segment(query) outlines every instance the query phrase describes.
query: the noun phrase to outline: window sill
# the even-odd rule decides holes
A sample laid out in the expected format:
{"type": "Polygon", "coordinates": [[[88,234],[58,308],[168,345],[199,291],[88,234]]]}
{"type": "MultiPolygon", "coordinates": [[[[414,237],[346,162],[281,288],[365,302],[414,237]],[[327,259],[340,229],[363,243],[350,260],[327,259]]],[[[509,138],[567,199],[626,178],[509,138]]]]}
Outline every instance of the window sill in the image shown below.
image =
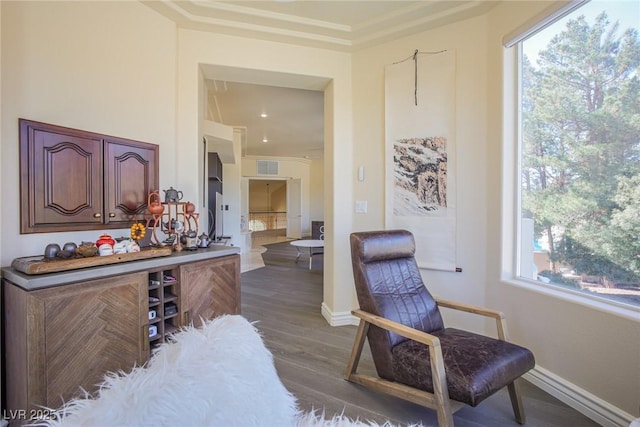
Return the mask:
{"type": "Polygon", "coordinates": [[[584,306],[599,311],[625,318],[633,321],[640,322],[640,307],[636,307],[631,305],[610,300],[606,300],[580,292],[526,279],[503,279],[502,283],[526,289],[538,293],[584,306]]]}

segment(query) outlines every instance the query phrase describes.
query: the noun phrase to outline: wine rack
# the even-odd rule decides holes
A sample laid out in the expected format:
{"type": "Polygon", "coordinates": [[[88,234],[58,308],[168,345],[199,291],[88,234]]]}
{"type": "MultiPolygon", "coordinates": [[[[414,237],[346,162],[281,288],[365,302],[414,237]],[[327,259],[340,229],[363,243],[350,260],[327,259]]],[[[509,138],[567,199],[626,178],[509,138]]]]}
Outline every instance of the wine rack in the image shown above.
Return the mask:
{"type": "Polygon", "coordinates": [[[181,327],[180,318],[180,287],[178,269],[166,269],[155,271],[149,273],[149,286],[148,290],[149,302],[149,327],[150,331],[149,335],[150,349],[152,350],[164,342],[168,336],[177,331],[181,327]],[[152,311],[156,312],[152,316],[152,311]],[[155,330],[155,334],[151,333],[155,330]]]}

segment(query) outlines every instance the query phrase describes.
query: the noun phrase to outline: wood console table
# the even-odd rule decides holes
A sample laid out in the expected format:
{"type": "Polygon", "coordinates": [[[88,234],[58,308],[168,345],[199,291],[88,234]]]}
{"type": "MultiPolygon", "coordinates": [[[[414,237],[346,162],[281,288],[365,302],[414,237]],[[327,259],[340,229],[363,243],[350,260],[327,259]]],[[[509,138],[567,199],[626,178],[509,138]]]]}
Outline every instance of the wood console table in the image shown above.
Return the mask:
{"type": "MultiPolygon", "coordinates": [[[[163,342],[170,333],[192,322],[198,327],[203,319],[210,319],[221,314],[240,314],[240,265],[239,248],[216,246],[196,251],[175,252],[168,256],[124,263],[41,275],[27,275],[10,268],[2,268],[5,318],[4,325],[7,406],[5,413],[32,413],[43,407],[57,408],[70,399],[81,394],[81,388],[93,393],[107,372],[127,371],[146,362],[155,346],[163,342]]],[[[9,422],[13,426],[30,420],[16,420],[9,422]]]]}

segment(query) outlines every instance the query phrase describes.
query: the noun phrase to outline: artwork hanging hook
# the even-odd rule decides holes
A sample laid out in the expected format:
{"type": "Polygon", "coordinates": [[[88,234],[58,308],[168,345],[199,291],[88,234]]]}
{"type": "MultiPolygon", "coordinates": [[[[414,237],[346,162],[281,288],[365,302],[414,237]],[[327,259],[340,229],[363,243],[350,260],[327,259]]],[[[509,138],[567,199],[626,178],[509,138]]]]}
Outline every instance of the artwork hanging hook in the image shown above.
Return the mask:
{"type": "Polygon", "coordinates": [[[417,56],[419,52],[417,48],[414,52],[413,58],[414,64],[414,102],[416,107],[418,105],[417,92],[417,81],[418,77],[417,72],[418,74],[417,56]]]}
{"type": "Polygon", "coordinates": [[[417,91],[418,75],[418,67],[417,58],[419,54],[433,55],[443,53],[448,51],[444,50],[432,52],[421,52],[417,49],[415,49],[414,54],[400,61],[393,63],[395,65],[406,61],[413,58],[414,64],[414,103],[416,107],[418,104],[417,91]]]}

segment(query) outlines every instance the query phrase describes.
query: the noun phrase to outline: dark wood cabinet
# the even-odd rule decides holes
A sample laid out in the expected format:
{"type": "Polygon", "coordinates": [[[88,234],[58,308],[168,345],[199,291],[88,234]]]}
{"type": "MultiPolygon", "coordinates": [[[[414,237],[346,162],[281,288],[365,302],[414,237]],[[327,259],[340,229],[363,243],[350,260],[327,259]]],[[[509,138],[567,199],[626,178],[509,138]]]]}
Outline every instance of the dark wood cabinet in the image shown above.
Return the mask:
{"type": "Polygon", "coordinates": [[[197,326],[201,326],[203,319],[210,319],[223,314],[240,314],[240,289],[237,285],[240,281],[240,266],[239,255],[228,256],[228,257],[185,264],[180,267],[180,282],[190,284],[182,288],[182,302],[183,318],[186,324],[193,322],[197,326]]]}
{"type": "Polygon", "coordinates": [[[29,292],[15,286],[5,285],[5,342],[7,370],[6,378],[8,386],[7,406],[11,408],[31,409],[39,406],[57,408],[72,397],[78,396],[82,389],[93,390],[102,381],[104,373],[130,369],[135,364],[140,365],[148,359],[148,342],[145,334],[148,323],[147,302],[147,274],[143,272],[104,279],[87,281],[66,286],[29,292]]]}
{"type": "Polygon", "coordinates": [[[52,232],[128,227],[134,218],[145,211],[148,194],[157,188],[159,179],[158,163],[160,150],[157,145],[107,136],[85,131],[20,119],[20,172],[21,204],[21,233],[52,232]]]}
{"type": "MultiPolygon", "coordinates": [[[[81,388],[93,394],[107,372],[128,371],[147,362],[153,348],[165,341],[170,334],[191,323],[200,326],[202,322],[224,314],[240,314],[240,258],[235,248],[215,247],[191,253],[185,251],[154,259],[125,262],[126,266],[112,265],[79,272],[83,280],[76,279],[74,274],[66,272],[34,277],[17,272],[11,268],[3,268],[4,341],[7,407],[14,414],[45,408],[59,408],[63,402],[81,393],[81,388]],[[57,284],[49,288],[29,289],[31,283],[40,284],[48,277],[57,284]],[[149,333],[152,326],[156,333],[149,333]]],[[[21,424],[20,420],[15,420],[9,426],[21,424]]]]}

